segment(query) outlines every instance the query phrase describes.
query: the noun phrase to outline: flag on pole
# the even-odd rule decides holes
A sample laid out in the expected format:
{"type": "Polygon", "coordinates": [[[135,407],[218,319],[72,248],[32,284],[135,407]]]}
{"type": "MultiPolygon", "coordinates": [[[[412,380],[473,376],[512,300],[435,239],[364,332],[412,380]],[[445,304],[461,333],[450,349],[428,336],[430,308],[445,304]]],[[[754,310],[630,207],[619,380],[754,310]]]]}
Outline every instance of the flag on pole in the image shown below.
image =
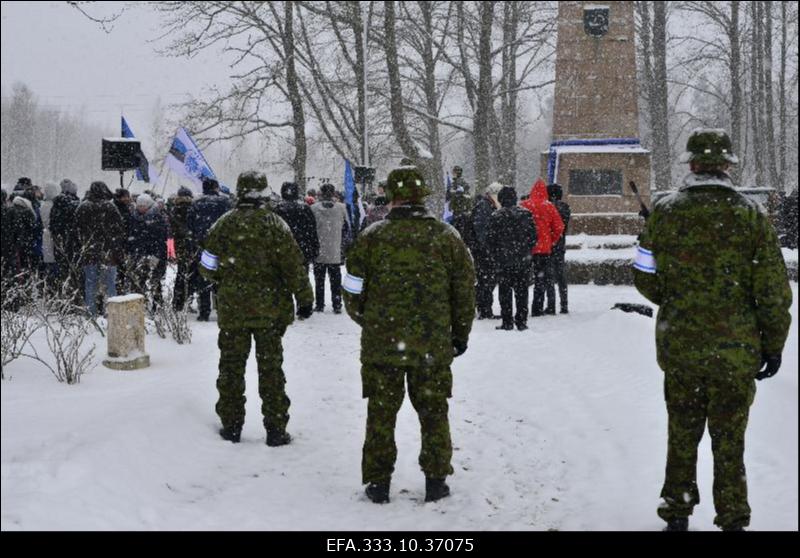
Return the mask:
{"type": "Polygon", "coordinates": [[[450,209],[450,204],[448,199],[451,188],[451,178],[449,172],[447,172],[446,177],[446,200],[444,205],[444,209],[442,219],[444,222],[451,223],[453,217],[453,213],[450,209]]]}
{"type": "Polygon", "coordinates": [[[176,133],[166,158],[166,163],[171,170],[190,181],[196,192],[202,192],[202,182],[205,177],[217,179],[216,176],[197,145],[186,130],[182,126],[176,133]]]}
{"type": "MultiPolygon", "coordinates": [[[[158,184],[159,178],[156,169],[150,166],[148,160],[141,149],[138,155],[139,165],[136,171],[136,178],[137,180],[153,184],[158,184]]],[[[125,138],[136,138],[133,133],[124,116],[121,116],[121,135],[125,138]]]]}
{"type": "Polygon", "coordinates": [[[353,218],[355,214],[354,198],[354,194],[356,187],[352,167],[349,160],[345,158],[344,191],[345,203],[347,207],[348,218],[352,230],[354,225],[353,218]]]}

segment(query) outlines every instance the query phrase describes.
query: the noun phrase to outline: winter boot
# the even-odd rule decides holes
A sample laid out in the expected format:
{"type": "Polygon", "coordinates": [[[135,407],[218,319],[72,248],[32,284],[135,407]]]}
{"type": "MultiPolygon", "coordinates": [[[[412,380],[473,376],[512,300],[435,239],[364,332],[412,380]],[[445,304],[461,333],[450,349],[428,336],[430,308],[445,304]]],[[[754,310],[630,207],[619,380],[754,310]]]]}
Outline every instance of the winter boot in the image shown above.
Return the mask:
{"type": "Polygon", "coordinates": [[[524,331],[528,329],[528,328],[527,324],[523,323],[520,323],[516,326],[519,331],[524,331]]]}
{"type": "Polygon", "coordinates": [[[315,312],[324,312],[324,306],[316,306],[314,309],[315,312]]]}
{"type": "Polygon", "coordinates": [[[450,495],[450,490],[444,479],[438,479],[426,477],[426,491],[425,502],[434,502],[450,495]]]}
{"type": "Polygon", "coordinates": [[[365,493],[372,502],[377,504],[390,503],[389,495],[390,487],[390,481],[382,482],[377,483],[373,482],[369,483],[365,490],[365,493]]]}
{"type": "Polygon", "coordinates": [[[666,532],[675,531],[688,531],[688,518],[676,518],[668,521],[666,527],[662,530],[666,532]]]}
{"type": "Polygon", "coordinates": [[[271,447],[283,446],[288,444],[291,442],[292,438],[290,434],[284,430],[268,430],[267,433],[266,444],[271,447]]]}
{"type": "Polygon", "coordinates": [[[342,308],[340,307],[334,307],[333,310],[334,314],[341,314],[342,312],[342,308]]]}
{"type": "Polygon", "coordinates": [[[510,323],[503,323],[502,325],[496,326],[495,330],[505,330],[510,331],[514,329],[514,325],[510,323]]]}
{"type": "Polygon", "coordinates": [[[566,306],[562,306],[560,310],[560,313],[563,314],[568,314],[568,307],[566,306]]]}
{"type": "Polygon", "coordinates": [[[234,443],[239,443],[241,435],[242,426],[234,426],[232,427],[222,427],[219,431],[220,436],[225,440],[234,443]]]}

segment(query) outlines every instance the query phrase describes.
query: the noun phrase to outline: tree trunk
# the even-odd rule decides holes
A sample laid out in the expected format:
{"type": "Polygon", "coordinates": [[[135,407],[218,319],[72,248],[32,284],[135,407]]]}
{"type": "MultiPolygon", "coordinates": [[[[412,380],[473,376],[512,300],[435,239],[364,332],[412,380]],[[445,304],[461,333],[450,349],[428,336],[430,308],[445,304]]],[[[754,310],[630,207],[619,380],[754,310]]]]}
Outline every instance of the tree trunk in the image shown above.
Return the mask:
{"type": "MultiPolygon", "coordinates": [[[[743,159],[742,144],[742,91],[740,78],[741,72],[741,47],[739,23],[740,7],[740,1],[731,1],[731,13],[730,26],[728,33],[731,51],[729,61],[731,96],[731,135],[733,150],[743,159]]],[[[738,184],[741,178],[741,166],[733,166],[732,174],[734,182],[738,184]]]]}
{"type": "Polygon", "coordinates": [[[304,193],[306,188],[306,171],[307,143],[305,131],[305,120],[302,96],[298,83],[295,62],[295,53],[293,19],[294,2],[286,1],[284,5],[284,13],[285,17],[283,42],[286,62],[286,68],[287,90],[292,110],[293,121],[292,126],[294,134],[295,155],[293,161],[294,179],[304,193]]]}
{"type": "Polygon", "coordinates": [[[668,97],[667,82],[666,45],[667,12],[665,1],[655,1],[654,5],[653,34],[652,40],[653,50],[653,81],[651,105],[651,121],[652,125],[655,180],[655,190],[664,190],[669,189],[671,182],[671,157],[669,139],[668,97]]]}
{"type": "Polygon", "coordinates": [[[787,19],[787,2],[781,2],[781,49],[779,93],[779,112],[780,132],[778,150],[779,148],[779,182],[782,186],[786,178],[787,162],[786,163],[787,151],[787,116],[786,93],[787,40],[787,28],[789,23],[787,19]]]}
{"type": "Polygon", "coordinates": [[[772,76],[772,12],[771,1],[762,2],[764,13],[764,36],[763,45],[764,49],[763,56],[763,75],[765,106],[765,127],[764,131],[766,138],[766,166],[771,187],[779,188],[778,167],[778,158],[775,147],[774,116],[774,106],[772,76]]]}
{"type": "Polygon", "coordinates": [[[763,168],[763,141],[760,124],[761,119],[759,114],[761,105],[760,88],[761,83],[759,62],[760,58],[760,38],[758,14],[758,2],[751,2],[751,9],[752,28],[751,35],[751,98],[750,103],[751,107],[752,149],[755,165],[755,176],[756,186],[763,186],[764,175],[763,168]]]}
{"type": "Polygon", "coordinates": [[[438,192],[438,197],[444,200],[445,190],[443,179],[444,172],[439,130],[439,125],[435,118],[439,112],[435,69],[436,71],[436,63],[434,59],[433,24],[433,4],[426,1],[417,2],[422,16],[422,23],[425,33],[423,40],[422,56],[424,67],[424,90],[427,112],[431,117],[427,119],[428,137],[430,150],[433,157],[431,164],[433,169],[432,184],[434,192],[438,192]]]}
{"type": "Polygon", "coordinates": [[[492,104],[492,91],[491,38],[494,1],[480,1],[479,60],[478,92],[476,103],[473,138],[475,154],[475,183],[476,193],[485,190],[489,183],[491,162],[489,157],[490,123],[490,112],[492,104]]]}

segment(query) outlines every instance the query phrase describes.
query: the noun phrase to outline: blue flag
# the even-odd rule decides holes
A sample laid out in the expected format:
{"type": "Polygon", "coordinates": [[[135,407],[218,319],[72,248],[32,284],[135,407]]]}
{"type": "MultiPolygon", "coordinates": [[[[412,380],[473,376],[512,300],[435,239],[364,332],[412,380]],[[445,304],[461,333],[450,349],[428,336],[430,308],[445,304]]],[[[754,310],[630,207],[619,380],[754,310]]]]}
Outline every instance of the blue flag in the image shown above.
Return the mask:
{"type": "Polygon", "coordinates": [[[354,194],[356,186],[351,164],[349,160],[345,158],[344,191],[345,203],[348,210],[348,215],[351,227],[353,227],[353,216],[355,215],[354,194]]]}
{"type": "MultiPolygon", "coordinates": [[[[140,149],[139,156],[139,166],[136,170],[136,180],[150,183],[150,178],[149,165],[148,161],[140,149]]],[[[123,116],[121,118],[121,135],[125,138],[135,138],[134,134],[123,116]]]]}

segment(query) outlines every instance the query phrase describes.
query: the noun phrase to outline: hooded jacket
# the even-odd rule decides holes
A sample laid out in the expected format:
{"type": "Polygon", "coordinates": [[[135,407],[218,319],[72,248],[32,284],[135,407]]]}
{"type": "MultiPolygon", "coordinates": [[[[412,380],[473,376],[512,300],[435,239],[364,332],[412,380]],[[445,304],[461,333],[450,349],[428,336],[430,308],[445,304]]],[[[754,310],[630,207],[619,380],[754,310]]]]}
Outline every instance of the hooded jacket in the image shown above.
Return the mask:
{"type": "Polygon", "coordinates": [[[316,263],[323,264],[340,265],[342,261],[342,247],[343,229],[347,222],[347,211],[344,204],[336,201],[323,199],[315,203],[311,208],[314,214],[320,248],[316,263]]]}
{"type": "Polygon", "coordinates": [[[68,191],[64,191],[53,200],[53,205],[50,211],[49,222],[49,228],[54,244],[58,251],[68,254],[74,254],[77,244],[77,234],[75,230],[75,215],[80,202],[76,194],[68,191]]]}
{"type": "Polygon", "coordinates": [[[275,207],[274,212],[286,222],[290,229],[295,240],[300,248],[304,258],[304,263],[309,263],[314,261],[320,253],[320,245],[317,233],[317,228],[316,219],[311,208],[303,202],[299,202],[294,200],[284,200],[275,207]]]}
{"type": "Polygon", "coordinates": [[[107,186],[101,182],[93,182],[86,198],[78,207],[75,214],[75,220],[81,254],[80,264],[84,266],[101,264],[114,265],[118,264],[121,257],[121,249],[125,240],[125,233],[121,216],[111,200],[113,196],[107,186]]]}
{"type": "Polygon", "coordinates": [[[137,260],[149,256],[153,256],[162,260],[166,259],[167,225],[163,215],[157,206],[153,205],[146,213],[142,214],[137,211],[133,213],[131,220],[130,241],[129,246],[130,252],[137,260]]]}
{"type": "Polygon", "coordinates": [[[188,213],[187,222],[188,231],[191,235],[194,243],[201,247],[209,231],[216,221],[226,213],[232,209],[232,204],[229,198],[218,194],[207,193],[193,201],[192,205],[188,213]]]}
{"type": "Polygon", "coordinates": [[[20,195],[15,195],[7,214],[10,221],[10,227],[12,244],[15,248],[16,257],[14,266],[23,269],[31,269],[35,266],[36,256],[37,228],[37,217],[30,200],[20,195]]]}
{"type": "Polygon", "coordinates": [[[537,243],[532,252],[533,255],[551,255],[554,246],[561,237],[564,231],[564,225],[556,207],[548,199],[547,187],[543,179],[538,179],[533,186],[528,199],[520,205],[532,213],[536,227],[537,237],[537,243]]]}

